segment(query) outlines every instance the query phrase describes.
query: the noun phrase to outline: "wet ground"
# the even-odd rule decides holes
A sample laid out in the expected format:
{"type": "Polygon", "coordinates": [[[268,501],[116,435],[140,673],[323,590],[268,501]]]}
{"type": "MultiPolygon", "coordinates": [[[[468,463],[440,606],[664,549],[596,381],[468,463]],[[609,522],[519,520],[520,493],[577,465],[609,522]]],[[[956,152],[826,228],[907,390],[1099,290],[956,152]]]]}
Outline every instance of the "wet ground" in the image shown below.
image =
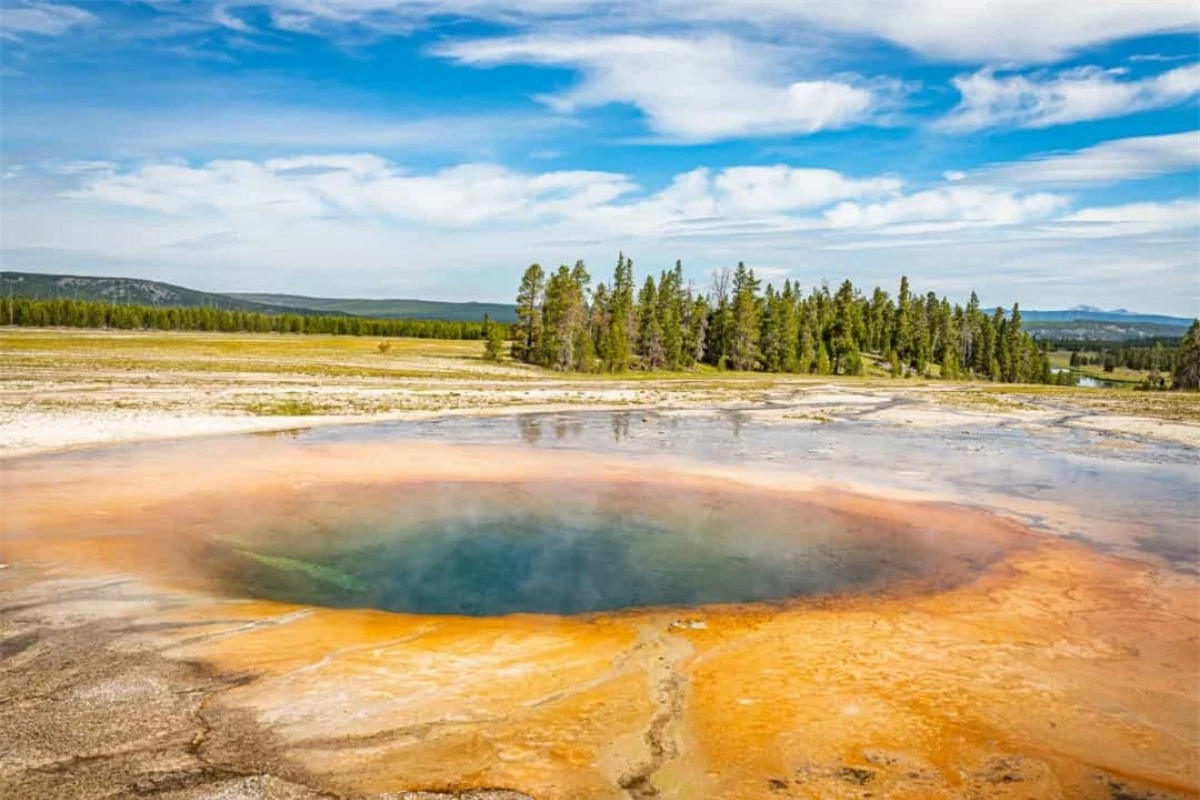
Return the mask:
{"type": "Polygon", "coordinates": [[[0,602],[0,786],[5,797],[405,797],[404,791],[499,792],[496,797],[572,798],[949,797],[1158,798],[1195,796],[1200,787],[1199,453],[1186,445],[1053,425],[985,422],[928,428],[891,421],[855,417],[852,396],[835,422],[786,418],[797,406],[734,412],[589,412],[399,423],[107,448],[4,462],[0,602]]]}
{"type": "MultiPolygon", "coordinates": [[[[1096,544],[1160,555],[1175,569],[1196,570],[1200,555],[1200,449],[1179,443],[1125,435],[1106,435],[1067,426],[980,423],[930,429],[866,420],[794,425],[786,421],[761,422],[754,411],[719,412],[589,412],[477,419],[461,418],[309,430],[287,434],[298,443],[337,442],[442,441],[494,444],[521,442],[532,448],[607,453],[630,459],[675,457],[801,473],[827,481],[855,486],[903,490],[1009,512],[1037,528],[1096,544]]],[[[862,410],[875,413],[880,406],[867,402],[862,410]]]]}

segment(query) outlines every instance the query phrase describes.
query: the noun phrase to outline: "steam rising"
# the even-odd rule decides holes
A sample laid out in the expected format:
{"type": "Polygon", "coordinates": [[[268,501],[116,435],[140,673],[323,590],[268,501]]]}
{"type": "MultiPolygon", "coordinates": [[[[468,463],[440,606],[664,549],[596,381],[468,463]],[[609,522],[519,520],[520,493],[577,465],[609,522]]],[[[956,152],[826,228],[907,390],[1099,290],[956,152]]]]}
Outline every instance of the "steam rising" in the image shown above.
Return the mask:
{"type": "Polygon", "coordinates": [[[837,594],[942,589],[963,583],[1013,545],[1012,529],[991,516],[952,507],[894,502],[822,489],[782,490],[687,469],[647,468],[591,455],[522,452],[482,447],[408,446],[404,451],[362,444],[307,448],[301,460],[289,446],[260,442],[227,459],[228,469],[198,473],[169,452],[149,451],[120,465],[126,497],[76,490],[73,505],[60,502],[70,471],[50,471],[34,480],[12,520],[25,520],[40,539],[69,532],[125,567],[228,595],[342,608],[369,608],[406,613],[487,616],[527,613],[567,615],[643,608],[758,603],[837,594]],[[38,506],[40,489],[53,488],[54,506],[38,506]]]}

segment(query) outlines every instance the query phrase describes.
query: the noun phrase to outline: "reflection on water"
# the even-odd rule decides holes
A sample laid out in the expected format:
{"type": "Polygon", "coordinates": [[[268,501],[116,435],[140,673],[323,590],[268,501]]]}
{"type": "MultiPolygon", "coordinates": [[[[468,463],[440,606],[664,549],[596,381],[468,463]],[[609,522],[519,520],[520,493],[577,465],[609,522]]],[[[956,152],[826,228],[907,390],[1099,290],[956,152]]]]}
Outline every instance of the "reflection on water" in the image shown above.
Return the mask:
{"type": "Polygon", "coordinates": [[[1006,507],[1035,524],[1084,541],[1135,546],[1144,552],[1169,554],[1172,564],[1188,569],[1200,569],[1200,452],[1195,448],[1167,441],[1105,436],[1066,426],[1033,430],[1013,425],[984,424],[938,429],[856,420],[810,425],[760,421],[753,411],[682,414],[620,411],[571,413],[570,434],[562,437],[541,437],[542,425],[554,425],[554,415],[523,414],[512,417],[444,419],[436,424],[396,423],[311,430],[301,436],[306,441],[384,441],[436,437],[464,442],[506,443],[518,438],[536,447],[613,453],[631,457],[668,455],[722,464],[749,464],[759,468],[797,470],[816,478],[931,493],[981,505],[1006,507]],[[1057,504],[1074,510],[1070,519],[1045,518],[1040,504],[1057,504]]]}
{"type": "Polygon", "coordinates": [[[1075,385],[1080,387],[1091,388],[1118,388],[1122,386],[1120,382],[1104,380],[1083,374],[1075,374],[1075,385]]]}
{"type": "Polygon", "coordinates": [[[541,417],[533,415],[522,415],[517,418],[518,431],[522,439],[529,444],[537,444],[540,440],[542,435],[541,426],[541,417]]]}
{"type": "Polygon", "coordinates": [[[613,437],[613,441],[618,444],[629,437],[630,416],[630,412],[616,412],[611,414],[611,425],[613,437]]]}
{"type": "Polygon", "coordinates": [[[1054,367],[1050,371],[1056,375],[1067,373],[1070,377],[1072,385],[1085,388],[1120,388],[1128,385],[1117,381],[1113,381],[1095,378],[1076,369],[1058,367],[1054,367]]]}
{"type": "MultiPolygon", "coordinates": [[[[120,460],[147,453],[190,453],[201,448],[286,446],[295,449],[296,462],[304,462],[309,448],[335,444],[399,444],[399,454],[424,441],[495,445],[523,444],[519,451],[535,456],[541,450],[610,455],[652,476],[659,469],[647,459],[727,466],[777,474],[784,481],[818,481],[883,490],[893,489],[1006,512],[1042,530],[1126,554],[1157,556],[1177,571],[1200,571],[1200,453],[1194,447],[1158,440],[1108,436],[1064,425],[1030,427],[1017,423],[971,422],[936,429],[859,419],[818,424],[792,424],[749,410],[734,412],[582,412],[484,417],[449,417],[434,420],[318,428],[269,439],[250,436],[114,447],[20,460],[53,471],[55,464],[74,463],[93,472],[71,492],[93,485],[95,475],[104,475],[103,485],[129,487],[136,479],[120,477],[120,460]]],[[[760,510],[750,507],[743,519],[756,520],[760,510]]],[[[231,456],[222,469],[241,466],[231,456]]],[[[20,494],[11,485],[7,500],[20,494]]]]}

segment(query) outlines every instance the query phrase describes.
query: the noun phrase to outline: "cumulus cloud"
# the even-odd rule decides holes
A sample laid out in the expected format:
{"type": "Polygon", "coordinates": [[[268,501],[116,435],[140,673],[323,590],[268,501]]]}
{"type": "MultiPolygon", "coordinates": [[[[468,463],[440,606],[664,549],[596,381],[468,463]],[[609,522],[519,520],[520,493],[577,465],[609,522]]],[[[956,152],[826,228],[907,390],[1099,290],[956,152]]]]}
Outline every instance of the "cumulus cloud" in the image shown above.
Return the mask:
{"type": "Polygon", "coordinates": [[[77,6],[58,4],[32,2],[22,5],[0,8],[0,38],[19,38],[25,35],[32,35],[52,37],[63,35],[75,27],[96,23],[97,16],[77,6]]]}
{"type": "Polygon", "coordinates": [[[525,220],[569,214],[572,210],[609,202],[634,188],[625,176],[595,171],[564,171],[530,175],[487,164],[463,164],[426,175],[409,175],[388,161],[373,155],[320,155],[254,162],[245,160],[216,160],[200,166],[177,163],[150,163],[127,172],[111,171],[88,179],[72,197],[130,206],[172,215],[209,214],[247,219],[262,217],[301,219],[351,215],[363,218],[381,217],[443,225],[471,225],[500,220],[525,220]]]}
{"type": "Polygon", "coordinates": [[[1015,74],[1001,75],[990,69],[956,77],[951,81],[962,96],[959,105],[937,123],[938,128],[951,132],[966,132],[995,127],[1018,128],[1041,128],[1083,121],[1121,116],[1141,111],[1173,106],[1196,97],[1200,92],[1200,64],[1191,64],[1154,76],[1141,79],[1125,79],[1123,70],[1105,70],[1098,67],[1082,67],[1057,73],[1040,72],[1027,75],[1015,74]]]}
{"type": "Polygon", "coordinates": [[[824,218],[833,227],[841,229],[848,228],[888,229],[898,233],[924,233],[979,225],[990,226],[1013,225],[1046,218],[1066,208],[1069,200],[1064,196],[1047,193],[1020,194],[1007,190],[988,187],[948,186],[918,192],[880,202],[865,204],[845,201],[826,212],[824,218]]]}
{"type": "Polygon", "coordinates": [[[896,84],[870,83],[856,77],[810,80],[789,80],[777,49],[719,36],[692,39],[658,36],[569,37],[535,35],[448,43],[433,52],[462,64],[483,67],[517,63],[574,67],[584,75],[580,83],[567,91],[538,98],[557,111],[568,112],[615,103],[634,105],[644,113],[652,131],[680,141],[703,142],[733,137],[812,132],[838,128],[869,119],[900,89],[896,84]]]}
{"type": "Polygon", "coordinates": [[[1075,197],[965,179],[912,187],[891,176],[852,176],[821,168],[740,166],[682,171],[661,188],[645,190],[623,174],[564,170],[528,173],[477,162],[417,173],[375,154],[306,155],[259,160],[166,161],[132,164],[101,162],[29,164],[5,177],[0,247],[10,268],[114,270],[226,290],[288,287],[309,292],[385,292],[477,299],[506,299],[521,265],[537,260],[546,265],[583,257],[600,273],[620,249],[635,252],[639,264],[654,271],[682,257],[692,275],[742,260],[809,283],[850,275],[856,282],[892,285],[898,274],[923,274],[935,289],[953,294],[971,289],[1009,301],[1024,287],[1049,280],[1064,299],[1193,312],[1199,211],[1196,199],[1082,208],[1075,197]],[[1099,286],[1090,275],[1097,264],[1133,263],[1156,264],[1161,281],[1148,283],[1133,274],[1116,274],[1099,286]]]}
{"type": "Polygon", "coordinates": [[[988,181],[1012,182],[1025,185],[1070,186],[1102,185],[1150,178],[1169,173],[1200,169],[1200,129],[1176,134],[1127,138],[1103,142],[1094,146],[1071,152],[1046,155],[981,171],[978,175],[988,181]]]}
{"type": "Polygon", "coordinates": [[[862,179],[850,178],[834,170],[813,168],[795,168],[783,165],[760,167],[733,167],[720,171],[712,185],[724,198],[730,208],[744,212],[779,211],[819,207],[841,198],[898,194],[904,183],[900,179],[885,176],[862,179]]]}
{"type": "Polygon", "coordinates": [[[948,184],[906,193],[902,180],[889,176],[855,178],[827,169],[788,166],[736,166],[718,170],[699,168],[677,175],[661,190],[646,193],[627,176],[617,173],[569,170],[525,173],[490,164],[463,164],[424,174],[413,174],[386,159],[368,154],[302,156],[264,160],[216,160],[202,164],[154,162],[123,170],[112,165],[54,165],[56,174],[76,177],[80,185],[68,194],[73,200],[134,207],[177,217],[224,220],[243,225],[269,220],[345,219],[459,228],[544,225],[562,235],[596,234],[645,237],[735,235],[756,232],[860,230],[885,235],[970,227],[1015,225],[1050,217],[1068,205],[1065,196],[984,186],[948,184]]]}

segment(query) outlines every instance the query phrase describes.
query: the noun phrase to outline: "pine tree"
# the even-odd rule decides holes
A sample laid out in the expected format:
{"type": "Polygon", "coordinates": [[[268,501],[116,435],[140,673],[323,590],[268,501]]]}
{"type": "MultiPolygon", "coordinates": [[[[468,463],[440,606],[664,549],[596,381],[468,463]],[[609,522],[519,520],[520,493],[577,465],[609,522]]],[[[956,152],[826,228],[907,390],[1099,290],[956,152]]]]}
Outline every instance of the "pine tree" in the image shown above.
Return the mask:
{"type": "Polygon", "coordinates": [[[527,268],[522,278],[518,291],[516,313],[519,319],[516,345],[513,349],[513,355],[521,361],[532,362],[541,348],[542,317],[541,306],[543,298],[545,277],[541,266],[535,263],[527,268]]]}
{"type": "Polygon", "coordinates": [[[605,369],[609,372],[623,372],[629,368],[632,354],[632,338],[630,334],[634,310],[632,263],[626,259],[622,252],[619,256],[614,278],[612,291],[609,301],[607,348],[605,356],[605,369]]]}
{"type": "Polygon", "coordinates": [[[578,260],[571,271],[571,314],[569,324],[573,344],[572,353],[574,361],[573,368],[578,371],[591,372],[595,368],[596,355],[593,336],[591,329],[590,311],[588,305],[591,279],[583,261],[578,260]]]}
{"type": "Polygon", "coordinates": [[[746,268],[744,262],[740,262],[733,278],[732,329],[730,339],[730,363],[734,370],[754,370],[758,365],[760,355],[758,346],[759,330],[759,311],[757,293],[759,282],[755,277],[753,271],[746,268]]]}
{"type": "Polygon", "coordinates": [[[780,370],[784,372],[796,372],[798,360],[797,354],[799,330],[799,321],[797,289],[790,281],[785,281],[784,289],[779,298],[780,306],[777,323],[779,330],[777,338],[779,350],[777,358],[780,370]]]}
{"type": "Polygon", "coordinates": [[[590,312],[589,327],[593,343],[593,351],[601,366],[607,368],[609,353],[611,330],[610,315],[610,302],[607,288],[604,283],[599,283],[594,292],[590,312]]]}
{"type": "Polygon", "coordinates": [[[814,372],[819,375],[827,375],[831,373],[831,364],[827,350],[823,341],[819,341],[817,347],[817,352],[814,364],[814,372]]]}
{"type": "Polygon", "coordinates": [[[691,309],[689,324],[689,356],[693,365],[704,361],[706,357],[706,349],[710,312],[706,298],[702,295],[694,298],[690,305],[691,309]]]}
{"type": "Polygon", "coordinates": [[[1022,346],[1021,327],[1021,317],[1018,304],[1014,303],[1011,315],[1006,329],[1006,341],[1003,349],[1009,355],[1004,378],[1005,382],[1020,382],[1028,379],[1027,350],[1022,346]]]}
{"type": "Polygon", "coordinates": [[[1194,320],[1180,343],[1172,376],[1172,386],[1177,389],[1192,390],[1200,389],[1200,320],[1194,320]]]}
{"type": "Polygon", "coordinates": [[[913,324],[909,283],[907,276],[902,276],[899,290],[895,316],[893,345],[907,366],[915,362],[915,355],[912,337],[913,324]]]}
{"type": "MultiPolygon", "coordinates": [[[[1018,305],[1008,314],[1000,307],[990,317],[982,312],[974,292],[965,309],[933,294],[914,295],[903,277],[897,305],[878,286],[868,299],[847,280],[832,294],[825,282],[805,298],[791,281],[764,287],[743,262],[735,270],[716,273],[711,292],[695,296],[683,283],[682,264],[647,279],[635,299],[632,261],[620,254],[611,290],[602,285],[590,296],[590,277],[581,261],[569,270],[563,265],[547,282],[536,264],[526,271],[519,294],[516,350],[528,361],[563,370],[627,370],[635,358],[644,369],[689,369],[698,361],[735,369],[853,374],[865,373],[864,351],[883,353],[894,376],[911,370],[928,377],[935,363],[948,381],[967,374],[1005,381],[1061,381],[1050,372],[1046,350],[1022,329],[1018,305]]],[[[295,315],[271,318],[214,310],[196,310],[195,328],[234,330],[265,324],[265,330],[358,333],[365,321],[342,317],[326,321],[295,315]]],[[[191,324],[143,308],[105,305],[101,323],[125,328],[191,324]]],[[[1119,348],[1106,355],[1110,364],[1149,370],[1154,365],[1174,366],[1174,355],[1157,348],[1119,348]]],[[[47,313],[86,317],[88,312],[73,306],[35,309],[40,319],[47,313]]],[[[406,321],[436,336],[442,323],[406,321]]],[[[1086,364],[1085,355],[1075,354],[1071,363],[1086,364]]],[[[11,315],[29,316],[14,306],[11,315]]],[[[452,328],[453,335],[472,335],[452,328]]]]}
{"type": "Polygon", "coordinates": [[[658,296],[655,284],[652,276],[647,276],[638,300],[639,317],[638,336],[638,350],[643,368],[651,370],[661,369],[666,361],[663,343],[663,333],[659,320],[658,296]]]}
{"type": "Polygon", "coordinates": [[[484,317],[485,345],[484,360],[498,362],[502,360],[504,344],[504,332],[502,326],[490,320],[489,316],[485,313],[484,317]]]}
{"type": "Polygon", "coordinates": [[[729,288],[731,281],[731,272],[727,269],[723,269],[713,275],[710,299],[712,309],[707,330],[706,357],[707,362],[721,369],[725,369],[728,365],[732,332],[732,308],[730,303],[729,288]]]}

